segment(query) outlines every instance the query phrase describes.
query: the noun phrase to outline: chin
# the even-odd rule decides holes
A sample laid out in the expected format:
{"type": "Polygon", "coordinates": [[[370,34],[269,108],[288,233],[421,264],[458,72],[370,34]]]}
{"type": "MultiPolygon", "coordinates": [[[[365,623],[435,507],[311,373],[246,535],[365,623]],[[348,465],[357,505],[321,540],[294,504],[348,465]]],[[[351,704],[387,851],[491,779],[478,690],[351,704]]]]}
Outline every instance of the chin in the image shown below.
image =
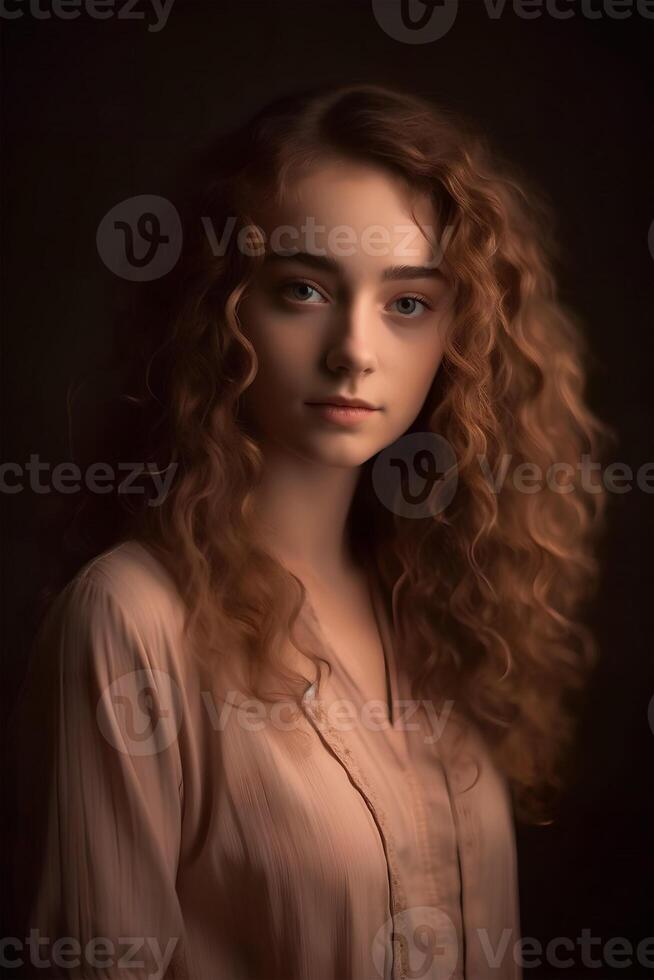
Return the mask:
{"type": "Polygon", "coordinates": [[[362,465],[379,451],[379,447],[371,445],[370,439],[366,439],[351,433],[337,433],[327,439],[313,440],[297,448],[298,455],[308,460],[322,465],[347,468],[354,468],[362,465]]]}

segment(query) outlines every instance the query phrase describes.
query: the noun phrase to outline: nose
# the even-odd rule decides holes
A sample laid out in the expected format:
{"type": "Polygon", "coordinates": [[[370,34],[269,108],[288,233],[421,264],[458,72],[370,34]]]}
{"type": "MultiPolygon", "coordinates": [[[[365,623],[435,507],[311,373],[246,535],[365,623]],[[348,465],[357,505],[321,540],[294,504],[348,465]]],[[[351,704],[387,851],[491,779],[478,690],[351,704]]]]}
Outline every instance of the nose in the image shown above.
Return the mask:
{"type": "Polygon", "coordinates": [[[325,361],[326,365],[330,371],[351,374],[369,374],[375,370],[376,360],[375,349],[376,325],[374,312],[364,301],[347,303],[337,318],[329,337],[325,361]]]}

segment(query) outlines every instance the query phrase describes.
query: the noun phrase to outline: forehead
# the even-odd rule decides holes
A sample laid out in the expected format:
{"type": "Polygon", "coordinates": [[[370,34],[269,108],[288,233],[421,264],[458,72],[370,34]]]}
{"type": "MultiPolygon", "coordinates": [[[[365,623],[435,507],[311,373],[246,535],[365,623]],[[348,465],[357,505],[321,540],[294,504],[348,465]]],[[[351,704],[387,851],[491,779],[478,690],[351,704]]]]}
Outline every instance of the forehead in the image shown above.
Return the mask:
{"type": "Polygon", "coordinates": [[[288,183],[283,199],[265,204],[259,219],[271,251],[283,251],[291,247],[299,251],[318,252],[338,259],[347,268],[373,269],[388,264],[388,258],[414,264],[427,264],[434,256],[433,244],[437,241],[439,232],[432,202],[427,194],[409,186],[403,178],[379,166],[334,159],[297,173],[288,183]]]}

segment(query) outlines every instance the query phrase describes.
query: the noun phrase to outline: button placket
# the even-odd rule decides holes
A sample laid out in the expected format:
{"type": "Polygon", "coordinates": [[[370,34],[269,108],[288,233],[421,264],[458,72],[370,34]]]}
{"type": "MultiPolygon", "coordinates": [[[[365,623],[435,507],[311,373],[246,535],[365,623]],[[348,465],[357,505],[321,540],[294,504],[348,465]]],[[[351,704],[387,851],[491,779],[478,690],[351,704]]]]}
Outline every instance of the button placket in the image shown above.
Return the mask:
{"type": "MultiPolygon", "coordinates": [[[[361,768],[352,751],[344,742],[339,733],[328,725],[323,707],[314,697],[310,687],[305,694],[303,703],[307,717],[323,741],[329,746],[348,774],[355,787],[362,796],[372,815],[380,837],[386,861],[389,884],[389,910],[391,921],[395,922],[395,917],[407,908],[407,899],[399,876],[396,870],[399,864],[396,848],[385,811],[373,786],[361,768]]],[[[396,959],[394,943],[392,974],[393,980],[407,980],[409,975],[405,949],[400,937],[400,956],[396,959]]]]}

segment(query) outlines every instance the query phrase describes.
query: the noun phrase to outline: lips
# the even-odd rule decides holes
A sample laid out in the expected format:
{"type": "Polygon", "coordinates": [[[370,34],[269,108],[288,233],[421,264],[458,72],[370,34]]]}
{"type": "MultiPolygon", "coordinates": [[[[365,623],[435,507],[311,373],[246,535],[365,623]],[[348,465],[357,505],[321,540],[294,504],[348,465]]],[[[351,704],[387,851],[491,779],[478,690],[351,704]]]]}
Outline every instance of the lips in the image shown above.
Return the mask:
{"type": "Polygon", "coordinates": [[[371,416],[378,410],[374,407],[368,407],[364,405],[356,404],[346,401],[336,403],[307,403],[308,407],[312,407],[317,414],[326,422],[340,426],[355,426],[371,416]]]}
{"type": "Polygon", "coordinates": [[[308,402],[306,404],[315,405],[328,405],[345,408],[359,408],[374,411],[377,407],[368,402],[361,399],[350,399],[339,396],[335,396],[327,399],[308,402]]]}

